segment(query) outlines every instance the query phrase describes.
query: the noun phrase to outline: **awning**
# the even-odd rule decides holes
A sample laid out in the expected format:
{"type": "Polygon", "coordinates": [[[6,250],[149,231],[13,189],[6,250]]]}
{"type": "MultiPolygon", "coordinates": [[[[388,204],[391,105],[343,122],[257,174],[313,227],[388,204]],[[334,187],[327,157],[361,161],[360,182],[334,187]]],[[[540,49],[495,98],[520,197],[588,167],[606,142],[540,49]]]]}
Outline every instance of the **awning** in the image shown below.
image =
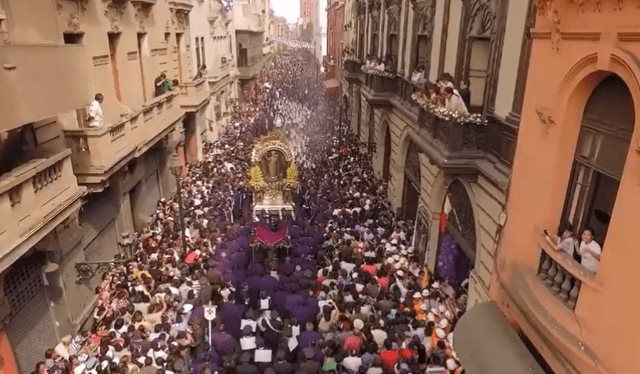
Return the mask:
{"type": "Polygon", "coordinates": [[[545,374],[542,369],[498,308],[495,302],[485,302],[476,305],[469,309],[461,318],[456,326],[454,338],[454,348],[461,363],[467,374],[545,374]]]}

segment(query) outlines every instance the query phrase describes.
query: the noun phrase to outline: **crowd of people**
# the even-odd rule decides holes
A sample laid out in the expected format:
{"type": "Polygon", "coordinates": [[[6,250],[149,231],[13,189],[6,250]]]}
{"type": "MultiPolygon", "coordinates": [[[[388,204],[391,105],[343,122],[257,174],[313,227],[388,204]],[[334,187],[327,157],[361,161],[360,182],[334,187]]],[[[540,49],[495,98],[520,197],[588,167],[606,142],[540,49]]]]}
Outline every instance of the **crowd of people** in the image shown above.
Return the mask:
{"type": "Polygon", "coordinates": [[[435,280],[417,250],[412,246],[413,222],[400,220],[391,210],[385,194],[386,186],[374,177],[370,154],[363,152],[356,137],[341,124],[336,102],[323,98],[317,63],[307,49],[298,48],[275,57],[244,92],[237,112],[219,140],[206,146],[204,160],[189,166],[182,188],[186,220],[187,249],[182,246],[177,203],[173,200],[160,200],[151,223],[137,234],[137,249],[133,260],[106,273],[96,291],[98,303],[90,328],[62,339],[35,368],[37,374],[159,374],[184,373],[207,374],[402,374],[435,373],[458,374],[463,373],[453,347],[453,329],[466,307],[466,290],[453,288],[448,280],[435,280]],[[255,225],[249,192],[244,185],[248,178],[253,143],[261,136],[275,128],[288,132],[296,145],[301,189],[296,199],[296,214],[285,221],[291,246],[268,248],[251,243],[255,225]]]}

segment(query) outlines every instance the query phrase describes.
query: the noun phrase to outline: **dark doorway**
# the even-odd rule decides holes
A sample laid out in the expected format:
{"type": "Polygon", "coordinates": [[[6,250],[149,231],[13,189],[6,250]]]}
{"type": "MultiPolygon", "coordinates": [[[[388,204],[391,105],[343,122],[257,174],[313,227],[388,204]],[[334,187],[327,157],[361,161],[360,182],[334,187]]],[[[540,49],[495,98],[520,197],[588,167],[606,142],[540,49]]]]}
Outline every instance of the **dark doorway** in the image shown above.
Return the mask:
{"type": "Polygon", "coordinates": [[[391,139],[389,127],[387,125],[385,133],[384,149],[383,160],[383,172],[382,174],[384,183],[388,183],[390,171],[390,166],[391,144],[391,139]]]}
{"type": "Polygon", "coordinates": [[[143,62],[143,50],[145,49],[147,41],[147,33],[138,33],[138,55],[140,70],[143,99],[145,103],[147,98],[146,93],[143,62]]]}
{"type": "Polygon", "coordinates": [[[403,219],[408,220],[415,220],[419,203],[421,180],[419,149],[413,142],[410,142],[407,151],[404,172],[404,180],[402,212],[403,219]]]}
{"type": "Polygon", "coordinates": [[[119,80],[119,75],[117,61],[117,48],[120,36],[120,33],[108,33],[109,50],[110,62],[112,71],[113,81],[116,99],[119,101],[122,101],[119,80]]]}

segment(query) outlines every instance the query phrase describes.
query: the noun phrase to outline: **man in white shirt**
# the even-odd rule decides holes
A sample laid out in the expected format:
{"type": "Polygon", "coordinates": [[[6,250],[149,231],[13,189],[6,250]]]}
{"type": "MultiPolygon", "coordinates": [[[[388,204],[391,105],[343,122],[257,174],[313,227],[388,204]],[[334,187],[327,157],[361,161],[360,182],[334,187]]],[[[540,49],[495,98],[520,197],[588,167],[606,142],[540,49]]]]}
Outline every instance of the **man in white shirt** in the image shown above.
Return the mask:
{"type": "Polygon", "coordinates": [[[101,105],[104,97],[101,93],[95,94],[95,100],[91,104],[89,111],[88,119],[90,128],[99,128],[103,127],[104,123],[103,111],[101,105]]]}

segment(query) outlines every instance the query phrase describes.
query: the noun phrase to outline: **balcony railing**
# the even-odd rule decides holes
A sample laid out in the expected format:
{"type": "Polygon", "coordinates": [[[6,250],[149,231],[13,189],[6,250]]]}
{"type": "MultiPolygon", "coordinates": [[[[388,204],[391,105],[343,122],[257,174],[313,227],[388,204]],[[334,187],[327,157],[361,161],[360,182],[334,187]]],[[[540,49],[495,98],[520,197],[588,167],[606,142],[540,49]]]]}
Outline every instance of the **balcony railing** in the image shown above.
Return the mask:
{"type": "Polygon", "coordinates": [[[78,186],[73,171],[70,157],[71,151],[67,149],[55,154],[42,154],[19,166],[7,173],[0,176],[0,213],[4,218],[0,230],[0,246],[3,250],[0,254],[0,258],[17,245],[40,227],[53,218],[58,210],[69,205],[83,194],[84,188],[78,186]]]}
{"type": "Polygon", "coordinates": [[[486,133],[486,125],[471,123],[460,122],[455,120],[448,120],[440,118],[420,107],[418,120],[420,127],[427,130],[433,139],[441,143],[451,152],[478,152],[483,150],[483,146],[486,133]]]}
{"type": "Polygon", "coordinates": [[[548,288],[550,293],[556,297],[566,306],[570,309],[574,311],[582,286],[586,285],[597,290],[601,288],[595,280],[595,275],[582,266],[569,255],[557,246],[551,239],[541,234],[538,238],[538,242],[541,249],[541,255],[540,264],[538,270],[538,276],[548,288]]]}
{"type": "Polygon", "coordinates": [[[88,184],[101,182],[108,177],[108,173],[116,164],[129,156],[133,157],[144,151],[156,141],[165,132],[184,115],[176,100],[177,92],[173,91],[158,97],[148,103],[140,110],[124,117],[120,122],[97,129],[88,128],[64,130],[65,137],[68,145],[73,151],[72,158],[74,170],[80,182],[88,184]]]}
{"type": "Polygon", "coordinates": [[[209,93],[207,85],[207,79],[204,77],[195,81],[182,83],[179,86],[181,107],[186,110],[198,110],[209,98],[209,93]]]}

